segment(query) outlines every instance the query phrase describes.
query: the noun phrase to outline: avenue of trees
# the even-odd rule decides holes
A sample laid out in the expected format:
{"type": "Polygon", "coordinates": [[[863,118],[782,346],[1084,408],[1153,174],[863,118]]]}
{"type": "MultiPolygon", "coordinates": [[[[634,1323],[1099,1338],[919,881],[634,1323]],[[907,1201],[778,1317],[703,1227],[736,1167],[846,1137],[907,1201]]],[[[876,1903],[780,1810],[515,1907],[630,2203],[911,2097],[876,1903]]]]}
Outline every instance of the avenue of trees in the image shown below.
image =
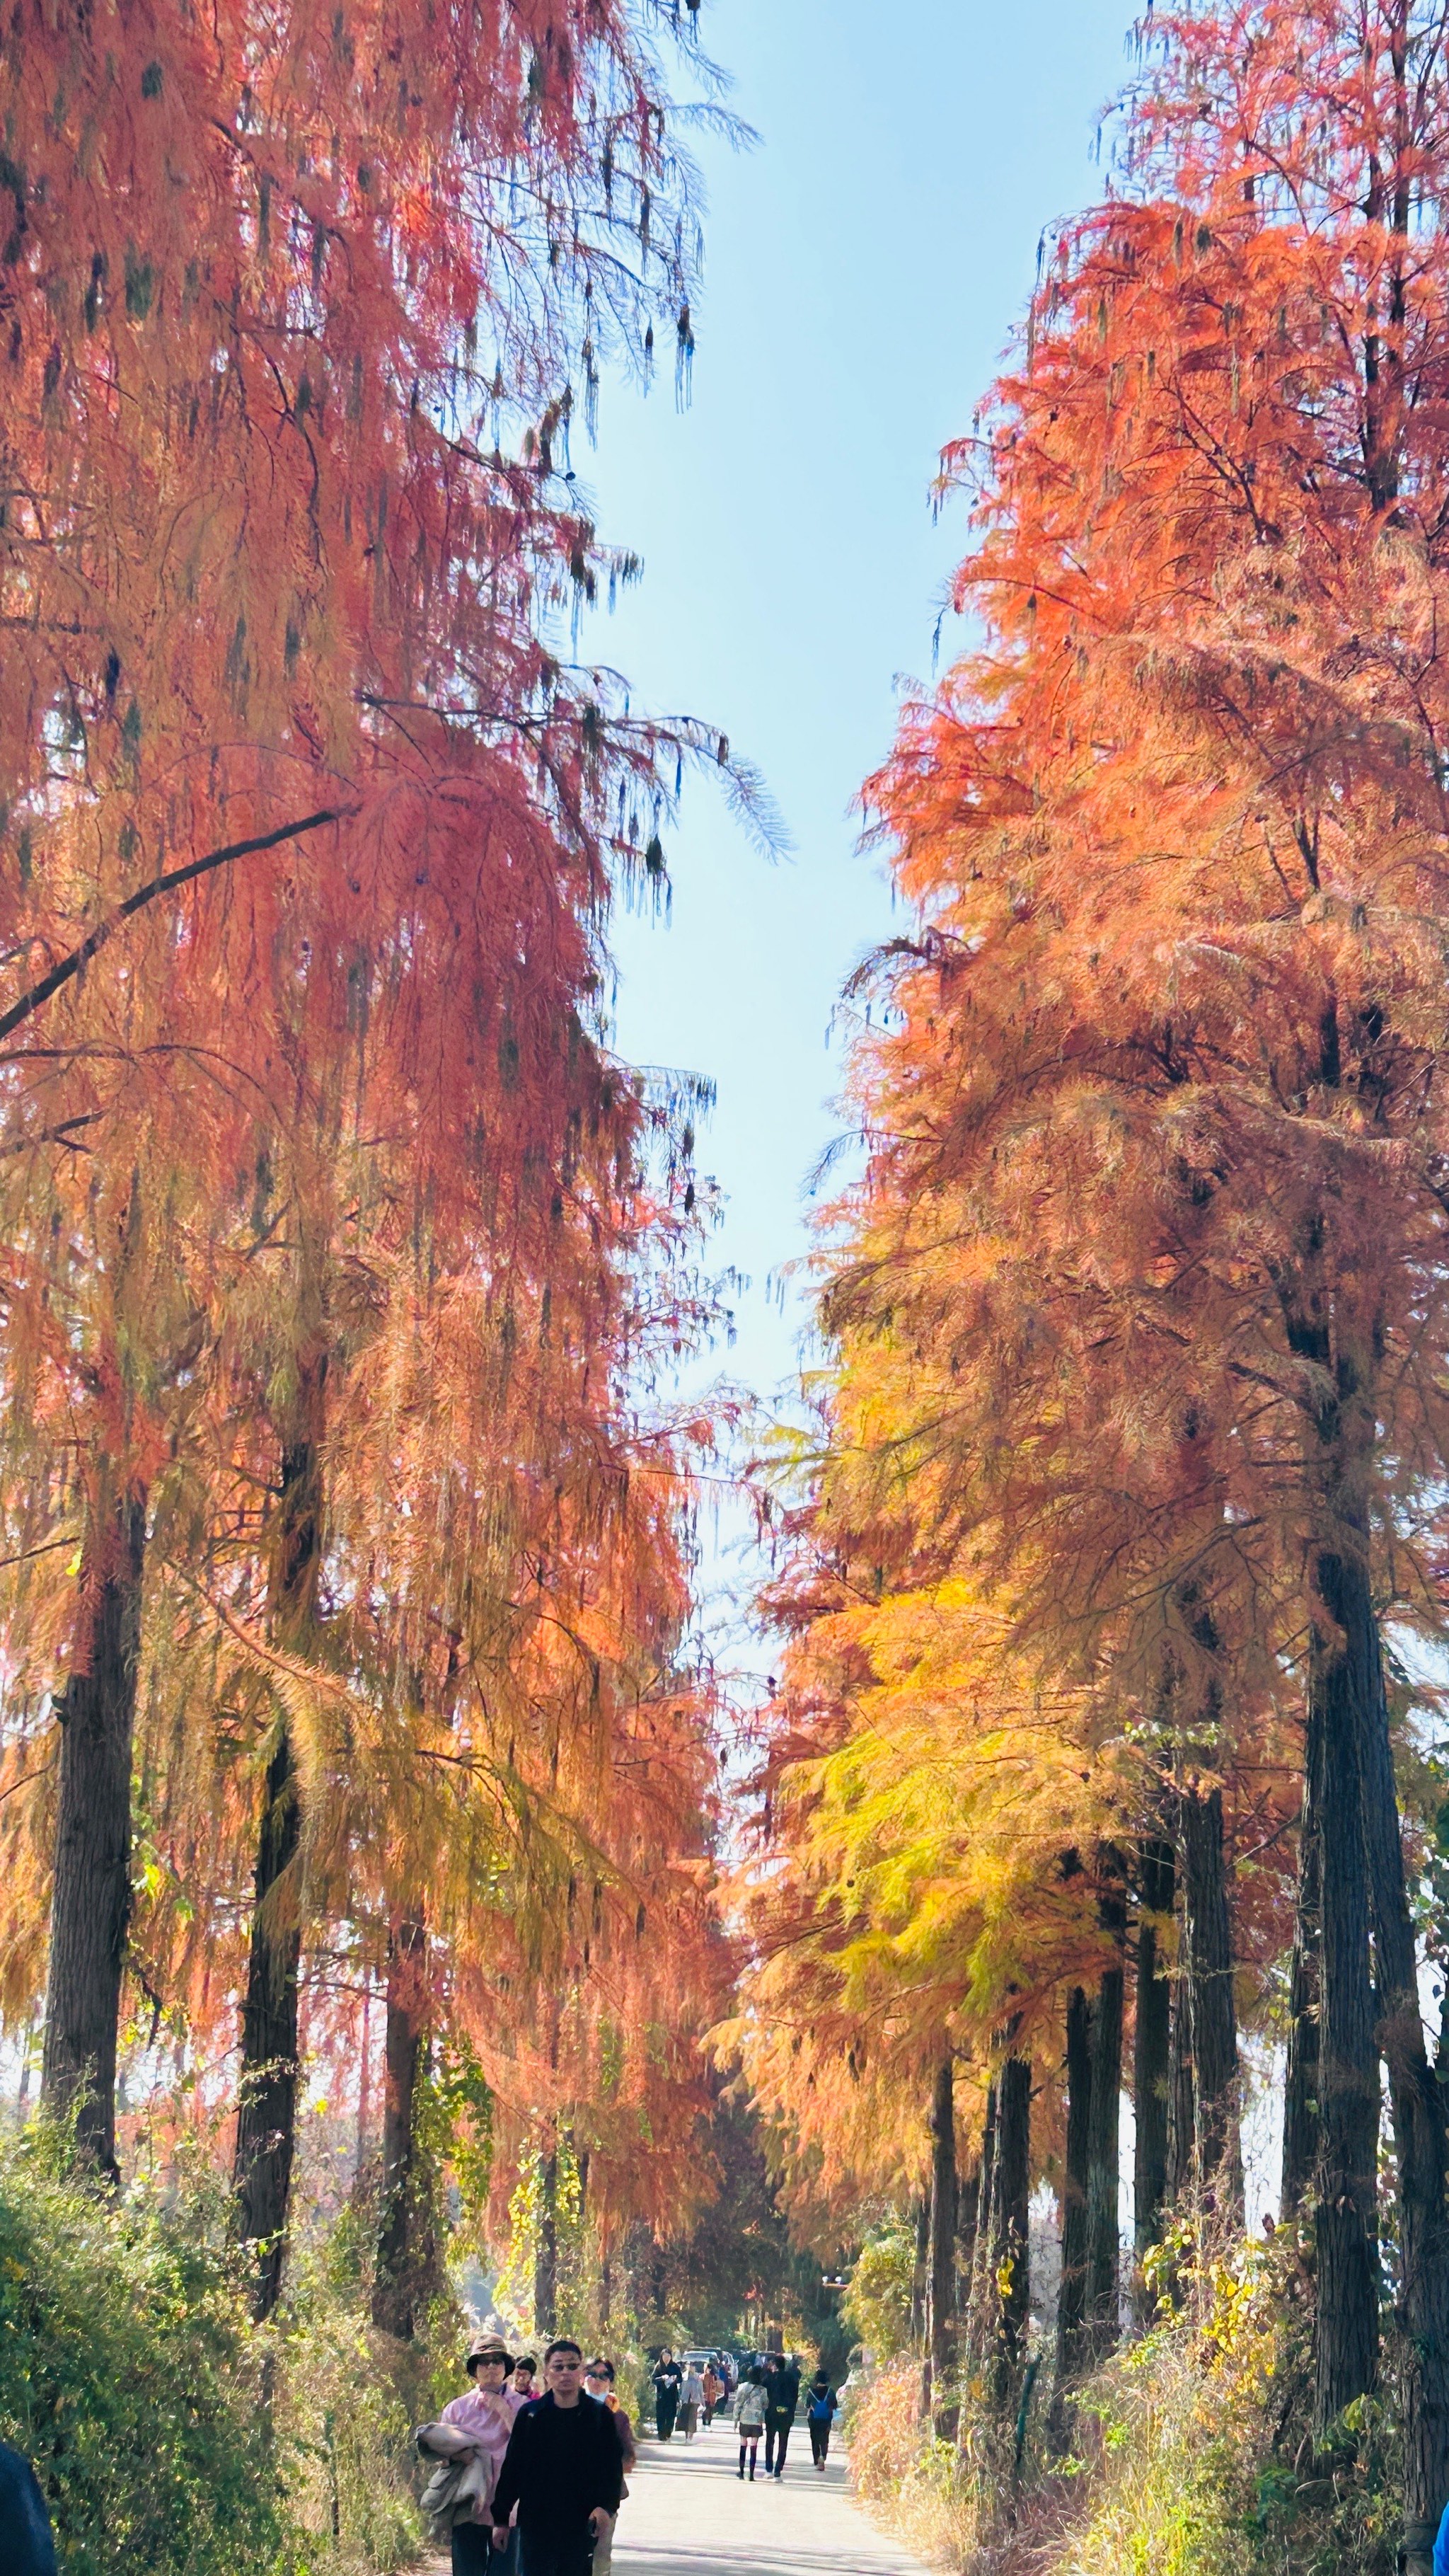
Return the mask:
{"type": "Polygon", "coordinates": [[[1382,2387],[1401,2421],[1407,2564],[1423,2571],[1449,2487],[1449,2276],[1443,2090],[1419,1975],[1426,1844],[1440,1797],[1422,1730],[1445,1632],[1444,1477],[1449,1379],[1449,629],[1449,13],[1435,0],[1248,0],[1154,12],[1142,23],[1111,196],[1046,243],[1028,331],[944,480],[968,494],[974,538],[956,590],[974,639],[867,792],[911,925],[863,970],[850,1087],[865,1153],[821,1237],[822,1434],[771,1600],[790,1640],[771,1726],[767,1866],[745,1874],[758,1957],[739,2031],[805,2196],[872,2188],[918,2206],[937,2399],[984,2347],[1013,2410],[1026,2354],[1029,2193],[1046,2172],[1062,2210],[1056,2381],[1066,2395],[1119,2335],[1120,2094],[1132,2089],[1138,2313],[1156,2306],[1141,2263],[1185,2211],[1227,2233],[1242,2210],[1243,2050],[1274,2050],[1285,2094],[1277,2215],[1312,2286],[1312,2442],[1331,2462],[1382,2387]]]}

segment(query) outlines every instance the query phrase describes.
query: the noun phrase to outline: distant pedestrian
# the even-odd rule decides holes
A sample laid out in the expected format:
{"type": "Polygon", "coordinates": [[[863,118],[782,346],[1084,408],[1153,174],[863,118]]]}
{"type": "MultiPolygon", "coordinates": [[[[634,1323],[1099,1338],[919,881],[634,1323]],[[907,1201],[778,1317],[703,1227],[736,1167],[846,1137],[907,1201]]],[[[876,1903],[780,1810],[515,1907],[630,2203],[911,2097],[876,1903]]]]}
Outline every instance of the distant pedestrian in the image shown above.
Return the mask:
{"type": "Polygon", "coordinates": [[[656,2431],[661,2442],[672,2439],[681,2397],[683,2374],[669,2347],[663,2347],[653,2377],[656,2406],[656,2431]]]}
{"type": "Polygon", "coordinates": [[[783,2474],[791,2427],[795,2419],[800,2383],[798,2367],[785,2364],[783,2357],[771,2356],[772,2365],[766,2388],[766,2475],[773,2474],[778,2481],[783,2474]]]}
{"type": "Polygon", "coordinates": [[[590,2549],[610,2539],[623,2485],[623,2449],[607,2407],[582,2393],[583,2357],[579,2346],[567,2337],[550,2343],[544,2357],[544,2394],[518,2413],[493,2498],[493,2547],[500,2554],[508,2547],[510,2518],[516,2505],[522,2554],[528,2576],[588,2576],[590,2549]]]}
{"type": "Polygon", "coordinates": [[[702,2375],[703,2424],[706,2429],[710,2426],[714,2413],[725,2395],[725,2385],[712,2358],[707,2364],[702,2375]]]}
{"type": "Polygon", "coordinates": [[[535,2356],[525,2354],[515,2361],[512,2374],[511,2384],[518,2395],[526,2401],[536,2397],[539,2393],[536,2382],[538,2364],[535,2356]]]}
{"type": "Polygon", "coordinates": [[[0,2567],[7,2576],[56,2576],[56,2556],[49,2514],[32,2465],[22,2453],[0,2443],[0,2567]]]}
{"type": "Polygon", "coordinates": [[[831,2429],[839,2407],[839,2401],[825,2371],[821,2368],[815,2375],[810,2386],[806,2411],[814,2467],[823,2472],[827,2462],[831,2429]]]}
{"type": "Polygon", "coordinates": [[[704,2385],[701,2373],[693,2363],[685,2363],[681,2384],[679,2410],[679,2421],[685,2440],[692,2440],[695,2436],[704,2395],[704,2385]]]}
{"type": "Polygon", "coordinates": [[[749,2372],[740,2381],[735,2402],[735,2422],[739,2445],[739,2478],[745,2479],[748,2460],[748,2480],[754,2482],[759,2442],[766,2423],[767,2397],[763,2374],[756,2369],[749,2372]]]}

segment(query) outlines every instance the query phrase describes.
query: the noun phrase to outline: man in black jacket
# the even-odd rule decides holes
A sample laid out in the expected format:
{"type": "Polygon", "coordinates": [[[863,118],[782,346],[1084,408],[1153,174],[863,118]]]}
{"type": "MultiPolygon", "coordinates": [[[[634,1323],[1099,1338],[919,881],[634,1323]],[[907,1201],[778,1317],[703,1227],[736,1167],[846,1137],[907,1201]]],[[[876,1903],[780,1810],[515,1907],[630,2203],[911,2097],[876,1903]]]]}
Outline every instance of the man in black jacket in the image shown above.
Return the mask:
{"type": "Polygon", "coordinates": [[[791,2427],[794,2421],[799,2397],[800,2379],[798,2365],[785,2363],[782,2357],[771,2356],[766,2384],[766,2475],[780,2479],[783,2474],[791,2427]]]}
{"type": "Polygon", "coordinates": [[[510,2514],[517,2503],[522,2555],[527,2576],[588,2576],[591,2547],[609,2532],[620,2501],[623,2472],[622,2450],[612,2415],[605,2405],[581,2392],[582,2354],[577,2343],[560,2338],[549,2345],[544,2361],[544,2395],[524,2409],[514,2425],[492,2500],[494,2549],[506,2548],[510,2514]]]}

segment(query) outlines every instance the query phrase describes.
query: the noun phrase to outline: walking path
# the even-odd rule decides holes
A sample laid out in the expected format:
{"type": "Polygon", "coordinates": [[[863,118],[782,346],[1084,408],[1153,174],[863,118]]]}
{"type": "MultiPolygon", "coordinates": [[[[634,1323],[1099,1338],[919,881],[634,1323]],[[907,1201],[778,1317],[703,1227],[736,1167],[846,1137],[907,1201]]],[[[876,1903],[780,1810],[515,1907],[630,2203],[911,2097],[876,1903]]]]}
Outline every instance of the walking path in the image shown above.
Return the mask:
{"type": "Polygon", "coordinates": [[[919,2561],[867,2519],[847,2494],[844,2462],[834,2450],[823,2475],[812,2466],[808,2432],[803,2420],[794,2426],[783,2480],[763,2478],[763,2444],[754,2485],[737,2480],[738,2444],[731,2421],[720,2419],[687,2444],[678,2434],[666,2445],[640,2427],[639,2460],[617,2527],[613,2553],[614,2576],[925,2576],[919,2561]]]}

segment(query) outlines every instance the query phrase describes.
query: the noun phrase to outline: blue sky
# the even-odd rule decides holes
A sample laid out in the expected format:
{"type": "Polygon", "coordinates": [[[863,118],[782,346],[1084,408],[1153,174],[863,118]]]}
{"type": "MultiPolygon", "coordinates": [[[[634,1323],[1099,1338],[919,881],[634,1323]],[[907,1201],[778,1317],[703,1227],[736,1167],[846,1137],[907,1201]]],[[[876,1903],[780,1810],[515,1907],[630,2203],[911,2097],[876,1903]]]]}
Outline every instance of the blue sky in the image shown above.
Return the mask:
{"type": "Polygon", "coordinates": [[[747,154],[706,142],[707,264],[690,409],[677,412],[667,365],[646,401],[621,384],[605,385],[597,452],[574,451],[605,537],[642,553],[646,576],[583,646],[624,670],[640,702],[707,717],[762,769],[794,847],[781,865],[760,858],[707,785],[692,789],[670,849],[672,923],[619,919],[618,1044],[628,1058],[707,1073],[719,1088],[700,1158],[726,1193],[717,1257],[747,1274],[728,1371],[770,1400],[791,1379],[801,1319],[798,1301],[770,1296],[770,1280],[805,1248],[807,1175],[832,1134],[841,1055],[827,1034],[843,978],[892,918],[880,859],[856,853],[858,787],[889,746],[900,675],[927,677],[943,588],[966,539],[960,510],[933,525],[928,489],[942,442],[966,429],[1029,294],[1042,227],[1101,192],[1094,150],[1101,108],[1124,80],[1131,0],[915,0],[716,0],[702,12],[705,44],[733,75],[732,105],[761,138],[747,154]]]}

